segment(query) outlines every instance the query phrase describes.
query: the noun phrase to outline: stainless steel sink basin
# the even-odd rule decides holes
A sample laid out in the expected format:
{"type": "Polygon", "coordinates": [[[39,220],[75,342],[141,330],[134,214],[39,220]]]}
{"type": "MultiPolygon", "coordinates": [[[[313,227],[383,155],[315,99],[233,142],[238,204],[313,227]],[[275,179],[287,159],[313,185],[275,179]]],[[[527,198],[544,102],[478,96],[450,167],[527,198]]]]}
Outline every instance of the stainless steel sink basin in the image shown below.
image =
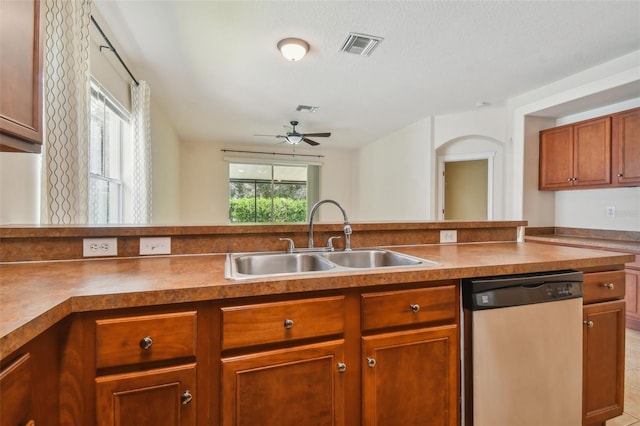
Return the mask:
{"type": "Polygon", "coordinates": [[[424,265],[429,266],[437,265],[439,263],[410,256],[383,249],[357,249],[350,251],[337,251],[333,252],[321,251],[312,251],[295,253],[244,253],[228,254],[225,266],[225,277],[229,279],[242,279],[300,274],[315,272],[345,271],[359,269],[375,269],[380,268],[424,265]]]}
{"type": "Polygon", "coordinates": [[[335,268],[335,265],[323,258],[309,253],[281,253],[277,254],[250,254],[230,255],[229,264],[231,275],[268,276],[282,274],[291,274],[320,271],[326,271],[335,268]]]}
{"type": "Polygon", "coordinates": [[[427,261],[410,256],[386,250],[378,249],[366,249],[362,250],[358,250],[322,253],[321,256],[340,266],[352,268],[373,268],[403,266],[418,265],[426,263],[436,264],[433,262],[427,261]]]}

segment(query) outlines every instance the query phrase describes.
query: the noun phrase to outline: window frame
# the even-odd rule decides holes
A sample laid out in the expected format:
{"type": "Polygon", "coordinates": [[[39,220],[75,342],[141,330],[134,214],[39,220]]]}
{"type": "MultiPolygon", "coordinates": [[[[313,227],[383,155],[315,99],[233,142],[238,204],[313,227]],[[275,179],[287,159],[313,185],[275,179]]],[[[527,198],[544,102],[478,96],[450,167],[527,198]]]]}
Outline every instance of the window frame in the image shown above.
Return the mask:
{"type": "Polygon", "coordinates": [[[273,188],[277,184],[302,184],[302,181],[284,181],[275,179],[275,175],[274,168],[278,166],[293,167],[305,167],[306,171],[306,178],[304,182],[306,195],[306,215],[308,217],[310,206],[315,204],[320,185],[319,178],[319,171],[322,163],[310,162],[300,162],[271,160],[267,160],[256,158],[232,158],[224,157],[228,163],[227,170],[227,220],[231,223],[235,224],[248,223],[280,223],[285,224],[302,222],[273,222],[274,206],[273,188]],[[231,207],[230,203],[231,197],[231,185],[233,182],[242,183],[252,183],[254,186],[254,200],[257,200],[255,187],[260,183],[271,184],[271,200],[272,204],[271,213],[271,220],[268,222],[257,222],[257,206],[254,210],[254,221],[248,222],[233,222],[231,216],[231,207]],[[230,171],[232,164],[263,165],[270,166],[271,170],[271,179],[251,179],[231,178],[230,171]],[[318,172],[313,174],[318,177],[316,182],[309,183],[309,166],[314,166],[318,167],[318,172]],[[310,185],[314,185],[313,191],[310,191],[310,185]]]}
{"type": "MultiPolygon", "coordinates": [[[[102,102],[106,118],[107,110],[119,118],[117,125],[117,147],[118,152],[116,156],[106,154],[107,150],[105,147],[110,144],[108,134],[110,126],[107,125],[106,120],[102,123],[103,136],[102,141],[101,169],[102,173],[96,173],[89,168],[89,223],[92,224],[118,224],[123,223],[124,213],[124,199],[125,183],[123,178],[124,174],[124,136],[128,126],[130,132],[131,130],[131,114],[92,76],[90,84],[90,109],[94,101],[102,102]],[[116,197],[117,206],[115,210],[116,217],[112,219],[112,210],[108,209],[106,222],[94,221],[91,206],[92,193],[91,195],[92,182],[105,182],[110,188],[113,184],[117,192],[116,197]],[[105,163],[108,157],[110,161],[116,158],[118,173],[117,178],[106,173],[107,167],[105,163]]],[[[90,110],[89,118],[90,122],[89,145],[89,165],[91,166],[93,115],[90,110]]]]}

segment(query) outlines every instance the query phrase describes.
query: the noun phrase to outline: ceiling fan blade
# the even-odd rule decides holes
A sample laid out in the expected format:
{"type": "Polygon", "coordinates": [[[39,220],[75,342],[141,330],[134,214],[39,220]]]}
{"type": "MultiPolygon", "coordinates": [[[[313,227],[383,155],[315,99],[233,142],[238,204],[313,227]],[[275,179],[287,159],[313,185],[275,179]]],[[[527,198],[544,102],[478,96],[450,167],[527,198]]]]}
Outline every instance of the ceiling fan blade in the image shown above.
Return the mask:
{"type": "Polygon", "coordinates": [[[328,132],[324,132],[322,133],[305,133],[304,136],[319,137],[330,137],[332,133],[328,132]]]}
{"type": "Polygon", "coordinates": [[[319,145],[319,143],[310,139],[303,137],[302,140],[310,145],[315,146],[319,145]]]}
{"type": "Polygon", "coordinates": [[[282,135],[274,135],[258,134],[254,134],[254,136],[261,136],[268,137],[283,138],[286,136],[282,135]]]}

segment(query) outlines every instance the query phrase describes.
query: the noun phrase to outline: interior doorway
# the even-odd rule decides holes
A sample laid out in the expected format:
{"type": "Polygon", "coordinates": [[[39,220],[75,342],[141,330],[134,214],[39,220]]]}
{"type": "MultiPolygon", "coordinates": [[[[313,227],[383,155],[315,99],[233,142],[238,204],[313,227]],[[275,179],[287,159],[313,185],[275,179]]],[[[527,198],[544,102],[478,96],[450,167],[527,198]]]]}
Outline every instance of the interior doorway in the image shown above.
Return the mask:
{"type": "Polygon", "coordinates": [[[442,220],[472,220],[483,221],[492,219],[493,179],[493,153],[483,153],[482,154],[454,155],[440,157],[439,178],[440,182],[439,187],[439,215],[442,220]]]}

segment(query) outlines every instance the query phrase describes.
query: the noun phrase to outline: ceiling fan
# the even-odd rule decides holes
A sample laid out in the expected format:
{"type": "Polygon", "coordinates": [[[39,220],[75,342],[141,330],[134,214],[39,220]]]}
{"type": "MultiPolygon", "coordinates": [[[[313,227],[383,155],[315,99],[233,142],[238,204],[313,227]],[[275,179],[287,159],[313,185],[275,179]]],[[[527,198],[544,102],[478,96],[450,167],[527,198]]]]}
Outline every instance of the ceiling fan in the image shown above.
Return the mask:
{"type": "Polygon", "coordinates": [[[296,131],[296,126],[300,123],[294,120],[290,122],[292,130],[284,135],[254,135],[257,136],[266,136],[280,138],[285,140],[282,141],[292,145],[297,145],[304,141],[308,144],[314,146],[319,145],[319,142],[310,139],[307,137],[331,137],[331,132],[313,133],[300,133],[296,131]]]}

